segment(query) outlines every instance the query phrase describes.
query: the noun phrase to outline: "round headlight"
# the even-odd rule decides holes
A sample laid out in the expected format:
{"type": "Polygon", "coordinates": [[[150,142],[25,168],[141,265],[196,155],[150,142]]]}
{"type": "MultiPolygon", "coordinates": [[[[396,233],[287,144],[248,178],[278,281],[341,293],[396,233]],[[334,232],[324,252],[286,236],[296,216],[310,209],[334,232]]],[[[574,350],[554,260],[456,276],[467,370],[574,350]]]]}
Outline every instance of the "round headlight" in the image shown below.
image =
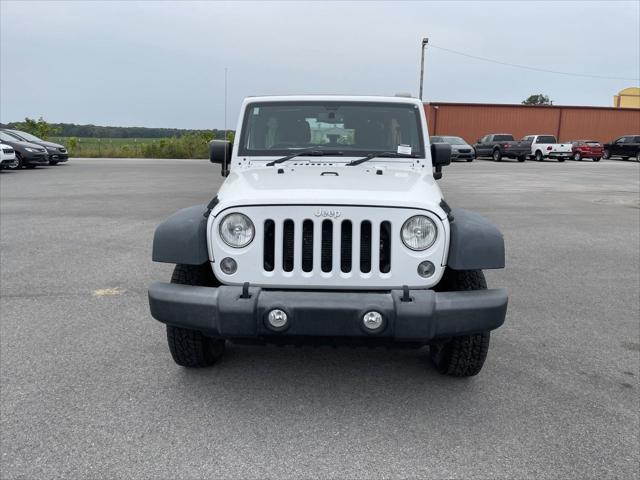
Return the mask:
{"type": "Polygon", "coordinates": [[[239,213],[233,213],[228,215],[221,221],[219,229],[222,240],[228,245],[235,248],[239,248],[244,247],[253,241],[255,230],[253,223],[246,215],[239,213]]]}
{"type": "Polygon", "coordinates": [[[426,216],[422,215],[417,215],[406,220],[401,229],[401,237],[405,246],[413,250],[425,250],[434,244],[437,236],[437,228],[434,222],[426,216]]]}

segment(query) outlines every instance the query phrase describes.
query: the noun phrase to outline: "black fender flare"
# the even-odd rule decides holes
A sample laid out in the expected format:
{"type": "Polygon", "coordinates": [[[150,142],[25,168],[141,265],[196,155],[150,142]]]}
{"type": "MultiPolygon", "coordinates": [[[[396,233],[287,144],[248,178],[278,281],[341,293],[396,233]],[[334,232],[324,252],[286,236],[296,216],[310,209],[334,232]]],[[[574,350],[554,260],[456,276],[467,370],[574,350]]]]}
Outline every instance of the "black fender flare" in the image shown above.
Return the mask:
{"type": "Polygon", "coordinates": [[[209,261],[206,230],[208,217],[204,215],[207,211],[207,205],[196,205],[178,211],[167,218],[156,228],[153,241],[152,260],[156,262],[193,265],[201,265],[209,261]]]}
{"type": "Polygon", "coordinates": [[[480,215],[463,209],[454,208],[450,211],[453,219],[450,223],[450,240],[447,266],[454,270],[467,270],[500,269],[505,267],[505,253],[504,240],[500,230],[480,215]]]}

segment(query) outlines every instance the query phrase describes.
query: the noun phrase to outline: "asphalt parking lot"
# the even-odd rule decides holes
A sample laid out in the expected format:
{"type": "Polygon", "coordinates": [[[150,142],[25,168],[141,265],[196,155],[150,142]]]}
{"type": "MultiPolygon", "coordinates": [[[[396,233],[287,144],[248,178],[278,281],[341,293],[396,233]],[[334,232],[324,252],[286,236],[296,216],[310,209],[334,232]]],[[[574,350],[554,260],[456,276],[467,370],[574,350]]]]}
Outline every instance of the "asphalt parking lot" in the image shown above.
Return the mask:
{"type": "Polygon", "coordinates": [[[509,288],[510,302],[506,324],[494,333],[487,363],[479,376],[464,380],[442,377],[431,367],[424,351],[373,349],[232,346],[217,367],[189,371],[175,366],[167,349],[163,326],[149,316],[145,287],[154,280],[169,280],[172,266],[150,262],[153,229],[165,217],[179,208],[209,201],[220,184],[219,168],[204,161],[73,159],[67,165],[0,174],[1,316],[0,326],[1,478],[202,478],[400,477],[517,478],[637,478],[639,474],[640,258],[640,165],[632,162],[460,162],[445,169],[441,184],[449,204],[479,211],[503,229],[507,248],[507,270],[488,273],[489,285],[509,288]]]}

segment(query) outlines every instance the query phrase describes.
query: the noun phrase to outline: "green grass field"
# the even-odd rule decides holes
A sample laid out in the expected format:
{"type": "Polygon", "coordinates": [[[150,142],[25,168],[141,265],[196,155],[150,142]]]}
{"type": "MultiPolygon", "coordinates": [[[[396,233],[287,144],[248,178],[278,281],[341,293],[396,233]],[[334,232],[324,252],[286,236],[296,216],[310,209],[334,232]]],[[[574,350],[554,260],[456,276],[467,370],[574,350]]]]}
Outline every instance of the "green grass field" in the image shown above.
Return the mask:
{"type": "Polygon", "coordinates": [[[96,157],[119,158],[208,158],[207,142],[212,138],[206,134],[188,134],[180,137],[162,138],[105,138],[83,137],[51,137],[49,140],[66,146],[71,157],[96,157]]]}
{"type": "Polygon", "coordinates": [[[89,146],[92,145],[122,145],[147,144],[157,142],[161,140],[166,140],[168,139],[154,138],[140,138],[136,139],[130,138],[104,138],[82,137],[50,137],[50,141],[65,145],[68,144],[71,138],[76,138],[78,144],[89,146]]]}

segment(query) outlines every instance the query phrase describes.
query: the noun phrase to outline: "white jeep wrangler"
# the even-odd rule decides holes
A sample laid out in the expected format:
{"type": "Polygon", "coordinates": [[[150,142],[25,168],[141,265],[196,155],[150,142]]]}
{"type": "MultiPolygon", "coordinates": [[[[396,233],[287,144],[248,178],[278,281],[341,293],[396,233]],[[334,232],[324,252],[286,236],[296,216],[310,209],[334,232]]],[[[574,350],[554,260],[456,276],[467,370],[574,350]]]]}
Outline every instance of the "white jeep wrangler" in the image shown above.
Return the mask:
{"type": "Polygon", "coordinates": [[[211,366],[224,352],[225,341],[271,343],[368,343],[419,347],[429,344],[432,361],[440,372],[456,376],[476,375],[484,365],[491,331],[504,323],[508,299],[505,289],[487,289],[482,269],[504,268],[504,245],[501,233],[478,214],[448,207],[435,180],[441,177],[441,169],[451,161],[449,144],[430,144],[423,104],[417,99],[397,97],[293,96],[247,98],[242,105],[234,144],[216,139],[210,143],[210,161],[220,164],[226,179],[211,203],[187,208],[169,217],[154,232],[153,261],[177,264],[170,283],[153,283],[148,290],[152,317],[166,324],[169,348],[176,363],[189,367],[211,366]]]}

